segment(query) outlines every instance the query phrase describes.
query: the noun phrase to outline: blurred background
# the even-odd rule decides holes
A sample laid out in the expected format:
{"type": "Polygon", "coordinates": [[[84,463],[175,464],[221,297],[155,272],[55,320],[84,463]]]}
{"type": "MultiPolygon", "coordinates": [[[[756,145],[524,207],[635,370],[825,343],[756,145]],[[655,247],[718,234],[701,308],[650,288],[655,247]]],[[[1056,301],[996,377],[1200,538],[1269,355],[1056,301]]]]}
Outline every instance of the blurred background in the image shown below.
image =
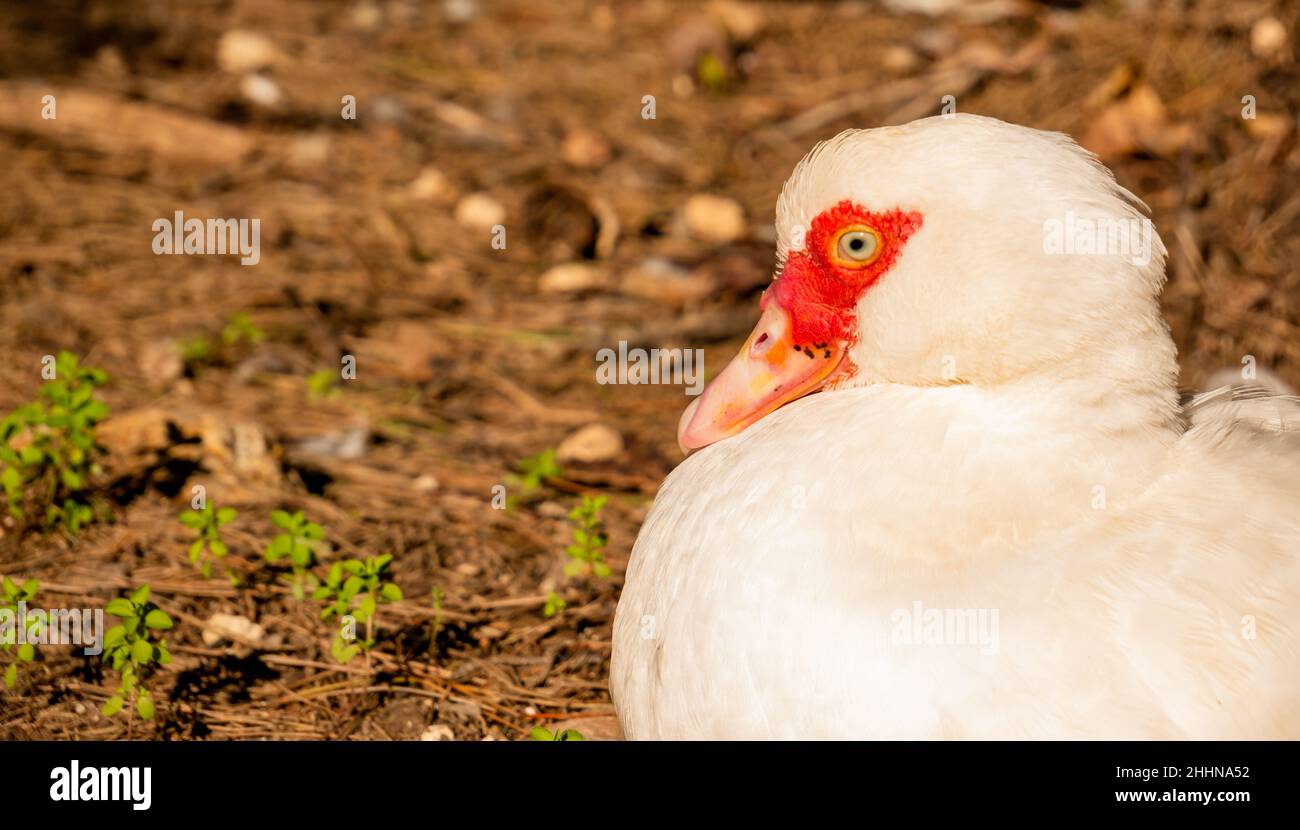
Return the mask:
{"type": "Polygon", "coordinates": [[[42,357],[65,350],[107,373],[97,463],[69,494],[94,512],[89,522],[47,521],[40,501],[0,524],[0,574],[41,581],[38,606],[96,607],[145,583],[176,625],[167,635],[174,661],[153,674],[156,718],[101,714],[119,679],[99,658],[47,646],[3,695],[0,738],[524,738],[537,726],[612,735],[607,684],[611,621],[629,549],[661,479],[682,459],[673,434],[686,399],[681,386],[596,384],[596,350],[618,346],[703,348],[710,375],[725,365],[757,317],[757,297],[773,273],[773,202],[792,166],[818,141],[846,128],[900,123],[939,112],[947,95],[959,110],[1072,134],[1114,169],[1120,182],[1145,200],[1171,253],[1164,302],[1189,388],[1248,357],[1300,385],[1300,216],[1296,2],[885,0],[881,2],[527,2],[511,0],[221,0],[0,3],[0,415],[40,396],[42,357]],[[371,653],[339,664],[319,602],[294,597],[285,562],[267,563],[275,510],[299,511],[322,527],[313,574],[325,580],[330,563],[387,553],[403,599],[379,607],[371,653]],[[155,256],[153,223],[180,210],[188,217],[260,218],[261,261],[241,267],[237,256],[155,256]],[[188,555],[196,531],[177,520],[200,484],[213,502],[239,511],[220,531],[228,551],[207,578],[188,555]]]}

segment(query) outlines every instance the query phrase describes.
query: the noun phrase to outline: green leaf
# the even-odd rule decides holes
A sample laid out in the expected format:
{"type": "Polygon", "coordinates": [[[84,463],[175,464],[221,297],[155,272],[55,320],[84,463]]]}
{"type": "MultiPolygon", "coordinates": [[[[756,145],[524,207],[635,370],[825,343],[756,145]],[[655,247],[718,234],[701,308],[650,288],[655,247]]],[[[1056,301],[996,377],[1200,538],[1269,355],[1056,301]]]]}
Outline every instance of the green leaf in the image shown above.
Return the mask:
{"type": "Polygon", "coordinates": [[[532,740],[537,741],[556,741],[555,735],[542,726],[536,726],[529,733],[532,740]]]}
{"type": "Polygon", "coordinates": [[[154,704],[151,695],[147,692],[142,692],[137,698],[136,705],[137,710],[142,719],[147,721],[153,719],[155,712],[154,704]]]}
{"type": "Polygon", "coordinates": [[[191,564],[196,564],[201,556],[205,544],[205,540],[201,538],[190,545],[188,552],[188,557],[191,564]]]}
{"type": "Polygon", "coordinates": [[[147,602],[150,595],[150,586],[147,583],[136,590],[131,596],[131,601],[137,606],[142,605],[147,602]]]}
{"type": "Polygon", "coordinates": [[[138,639],[132,646],[132,658],[136,663],[143,664],[150,662],[154,654],[154,648],[149,642],[143,639],[138,639]]]}
{"type": "Polygon", "coordinates": [[[304,543],[293,543],[291,551],[291,561],[298,566],[304,568],[310,565],[312,554],[311,548],[304,543]]]}
{"type": "Polygon", "coordinates": [[[24,598],[30,600],[39,592],[40,584],[38,579],[33,578],[25,581],[22,586],[22,591],[24,598]]]}
{"type": "Polygon", "coordinates": [[[216,519],[219,526],[227,524],[235,519],[238,513],[234,508],[226,507],[218,510],[216,514],[216,519]]]}
{"type": "Polygon", "coordinates": [[[286,555],[292,550],[293,544],[292,538],[285,533],[274,538],[267,548],[265,554],[266,561],[273,563],[278,561],[286,555]]]}
{"type": "Polygon", "coordinates": [[[18,660],[22,662],[32,662],[35,657],[35,649],[32,643],[23,643],[18,646],[16,654],[18,660]]]}
{"type": "Polygon", "coordinates": [[[363,621],[370,618],[375,612],[377,603],[374,597],[368,594],[361,596],[358,607],[359,615],[363,621]]]}
{"type": "Polygon", "coordinates": [[[187,511],[179,515],[179,521],[184,525],[192,529],[198,529],[204,526],[205,522],[205,518],[201,513],[194,511],[187,511]]]}
{"type": "Polygon", "coordinates": [[[163,630],[172,628],[174,624],[170,616],[160,609],[155,608],[149,612],[145,618],[145,624],[148,628],[158,630],[163,630]]]}
{"type": "Polygon", "coordinates": [[[400,588],[396,585],[392,583],[385,583],[380,590],[380,594],[383,600],[387,602],[397,602],[403,600],[403,594],[400,588]]]}
{"type": "Polygon", "coordinates": [[[116,616],[124,618],[134,615],[135,611],[134,607],[129,600],[122,598],[115,598],[108,603],[105,607],[105,611],[116,616]]]}
{"type": "Polygon", "coordinates": [[[286,530],[292,529],[294,525],[293,519],[288,512],[281,510],[276,510],[271,513],[271,520],[276,526],[286,530]]]}
{"type": "Polygon", "coordinates": [[[17,668],[16,664],[11,663],[6,670],[4,678],[5,687],[12,689],[16,685],[17,675],[17,668]]]}
{"type": "Polygon", "coordinates": [[[101,710],[103,715],[111,717],[117,713],[123,708],[125,701],[120,693],[112,696],[108,699],[101,710]]]}
{"type": "Polygon", "coordinates": [[[224,542],[218,539],[210,540],[209,547],[213,554],[219,558],[224,558],[228,552],[228,547],[224,542]]]}

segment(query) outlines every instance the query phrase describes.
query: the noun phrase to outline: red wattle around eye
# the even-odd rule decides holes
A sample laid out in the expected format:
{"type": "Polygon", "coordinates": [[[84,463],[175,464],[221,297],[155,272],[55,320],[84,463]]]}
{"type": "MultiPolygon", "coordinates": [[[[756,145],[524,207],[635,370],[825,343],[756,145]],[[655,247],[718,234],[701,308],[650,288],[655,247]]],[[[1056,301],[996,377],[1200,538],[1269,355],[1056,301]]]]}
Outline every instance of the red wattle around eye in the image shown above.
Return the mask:
{"type": "Polygon", "coordinates": [[[922,226],[922,214],[897,208],[877,214],[846,199],[818,216],[812,222],[804,250],[791,254],[781,274],[771,287],[762,302],[775,301],[790,314],[793,340],[799,346],[852,340],[856,305],[864,293],[893,266],[909,237],[922,226]],[[864,267],[854,268],[839,267],[830,260],[827,246],[844,227],[863,224],[878,233],[880,248],[878,256],[864,267]]]}

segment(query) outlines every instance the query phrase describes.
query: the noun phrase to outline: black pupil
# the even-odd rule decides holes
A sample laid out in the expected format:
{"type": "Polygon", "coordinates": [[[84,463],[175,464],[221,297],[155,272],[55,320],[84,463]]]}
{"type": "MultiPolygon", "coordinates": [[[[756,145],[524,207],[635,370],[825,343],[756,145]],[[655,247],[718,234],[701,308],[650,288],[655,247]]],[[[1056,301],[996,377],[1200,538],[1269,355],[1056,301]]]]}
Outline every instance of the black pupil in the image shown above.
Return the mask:
{"type": "Polygon", "coordinates": [[[860,250],[863,246],[863,241],[859,238],[855,238],[850,241],[850,247],[854,250],[860,250]]]}

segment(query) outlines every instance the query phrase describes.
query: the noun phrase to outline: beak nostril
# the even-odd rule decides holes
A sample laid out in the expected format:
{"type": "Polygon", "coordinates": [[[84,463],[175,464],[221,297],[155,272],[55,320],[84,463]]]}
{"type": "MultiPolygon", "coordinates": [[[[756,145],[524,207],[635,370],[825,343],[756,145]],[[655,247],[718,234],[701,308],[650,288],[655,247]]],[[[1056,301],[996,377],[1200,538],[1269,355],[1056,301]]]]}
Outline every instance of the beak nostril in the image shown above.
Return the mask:
{"type": "Polygon", "coordinates": [[[753,343],[751,347],[751,355],[757,356],[763,354],[770,346],[770,341],[769,333],[764,330],[760,335],[753,343]]]}

